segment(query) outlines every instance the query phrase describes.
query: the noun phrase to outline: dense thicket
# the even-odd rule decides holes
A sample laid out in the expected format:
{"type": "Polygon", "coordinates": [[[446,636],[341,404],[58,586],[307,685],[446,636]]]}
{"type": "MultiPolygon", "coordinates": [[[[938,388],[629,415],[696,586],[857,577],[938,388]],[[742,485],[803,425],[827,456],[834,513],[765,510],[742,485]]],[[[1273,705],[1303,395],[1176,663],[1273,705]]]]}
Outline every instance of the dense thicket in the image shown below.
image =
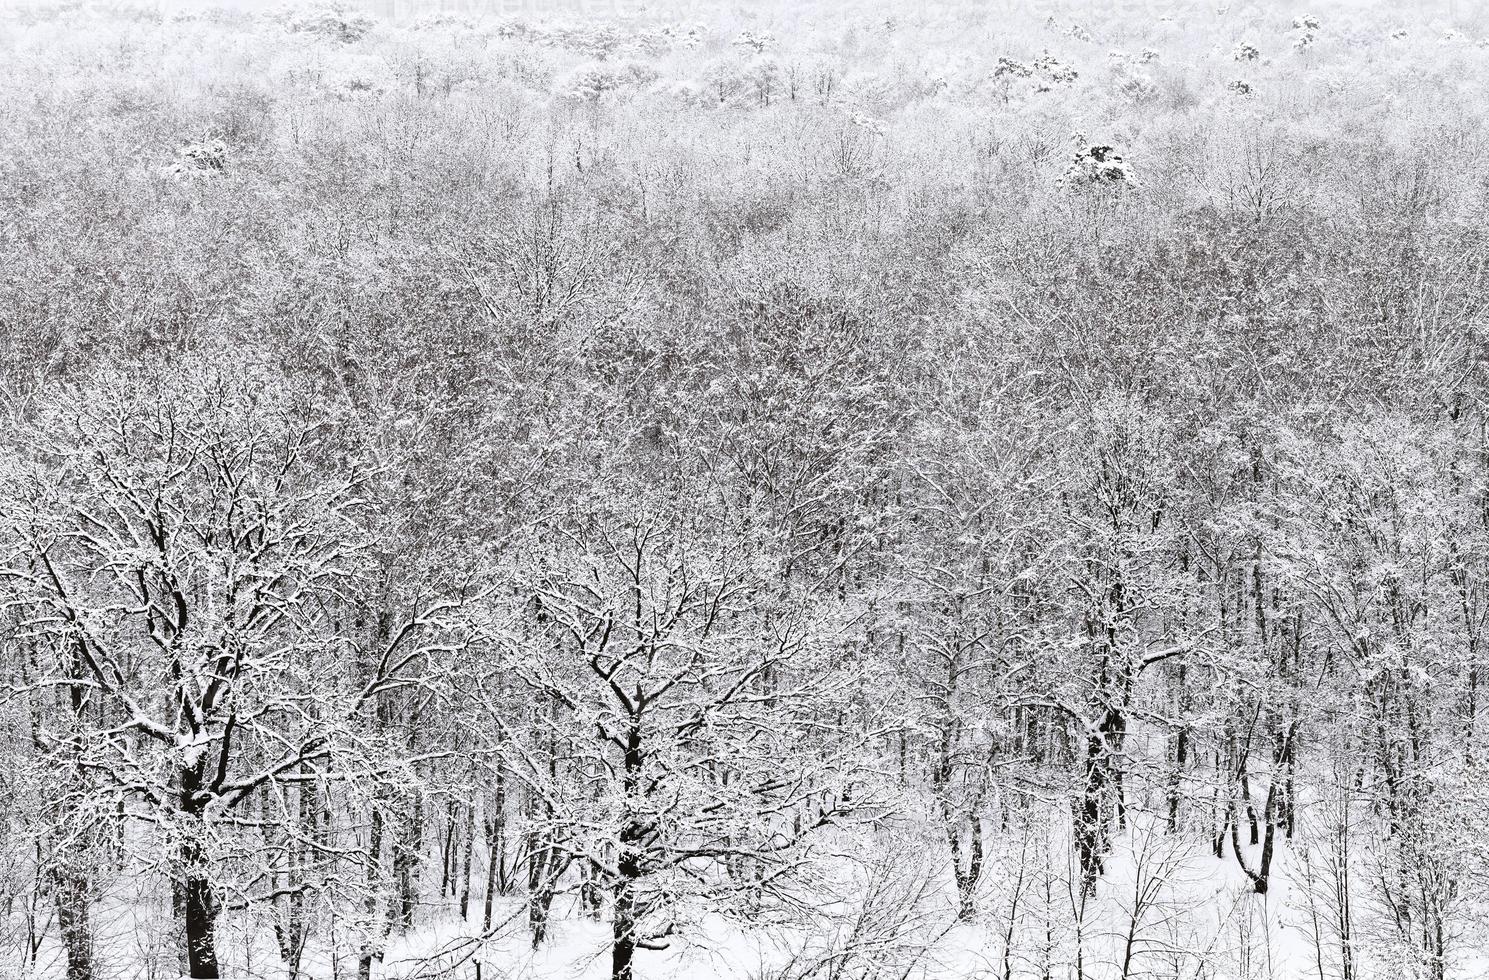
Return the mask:
{"type": "Polygon", "coordinates": [[[1489,459],[1482,25],[1351,9],[1296,19],[1267,8],[1119,12],[1085,23],[960,7],[886,13],[827,4],[811,11],[640,13],[578,24],[441,17],[381,23],[347,8],[262,15],[30,6],[5,20],[0,56],[0,622],[3,942],[18,976],[501,976],[576,945],[619,980],[661,972],[659,949],[772,941],[745,967],[784,978],[905,976],[916,970],[1005,977],[1468,977],[1485,949],[1489,847],[1484,645],[1489,624],[1489,459]]]}

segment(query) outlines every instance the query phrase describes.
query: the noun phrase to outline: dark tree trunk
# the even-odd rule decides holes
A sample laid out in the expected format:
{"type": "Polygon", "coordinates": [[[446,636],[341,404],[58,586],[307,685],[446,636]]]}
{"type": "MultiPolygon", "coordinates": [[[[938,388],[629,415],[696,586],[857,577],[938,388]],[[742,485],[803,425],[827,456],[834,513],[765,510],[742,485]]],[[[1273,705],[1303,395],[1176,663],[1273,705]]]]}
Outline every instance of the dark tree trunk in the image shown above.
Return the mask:
{"type": "Polygon", "coordinates": [[[942,828],[949,850],[951,866],[958,896],[958,921],[969,921],[976,916],[976,889],[981,876],[983,857],[982,827],[978,801],[963,809],[951,798],[954,767],[953,755],[954,721],[945,719],[936,763],[931,773],[932,786],[937,799],[942,828]],[[964,845],[963,824],[969,826],[964,845]]]}
{"type": "Polygon", "coordinates": [[[1275,804],[1276,786],[1275,782],[1270,790],[1265,806],[1266,824],[1258,866],[1254,872],[1247,864],[1241,846],[1239,835],[1239,822],[1235,818],[1234,805],[1231,809],[1230,831],[1233,851],[1239,866],[1252,883],[1254,893],[1259,894],[1266,894],[1269,889],[1271,864],[1274,852],[1276,824],[1273,814],[1275,804]]]}
{"type": "Polygon", "coordinates": [[[218,980],[219,966],[215,946],[215,929],[218,907],[216,898],[210,882],[200,868],[201,854],[199,845],[193,842],[183,846],[181,855],[185,869],[182,885],[182,915],[187,954],[189,976],[195,980],[218,980]]]}
{"type": "Polygon", "coordinates": [[[461,851],[461,886],[459,896],[460,915],[463,922],[468,919],[470,899],[472,874],[473,846],[475,834],[475,806],[473,800],[466,810],[463,831],[464,836],[461,851]]]}
{"type": "Polygon", "coordinates": [[[1167,827],[1170,832],[1176,832],[1178,828],[1184,775],[1188,763],[1189,731],[1187,725],[1178,729],[1175,741],[1174,768],[1170,778],[1167,827]]]}
{"type": "MultiPolygon", "coordinates": [[[[380,781],[374,785],[369,814],[369,833],[365,864],[365,897],[363,905],[367,933],[358,957],[357,980],[370,980],[373,963],[381,960],[387,931],[391,926],[391,917],[384,918],[382,925],[377,922],[379,911],[379,894],[383,885],[382,853],[384,848],[385,824],[384,802],[387,797],[387,787],[380,781]]],[[[392,709],[384,695],[378,695],[375,705],[373,732],[383,731],[392,721],[392,709]]],[[[391,637],[391,618],[387,610],[378,612],[375,634],[378,643],[385,643],[391,637]]]]}
{"type": "Polygon", "coordinates": [[[1249,830],[1249,843],[1254,846],[1260,842],[1260,831],[1258,818],[1254,804],[1249,777],[1249,772],[1243,767],[1240,783],[1242,797],[1244,801],[1249,830]]]}
{"type": "Polygon", "coordinates": [[[636,871],[633,863],[623,859],[619,864],[620,876],[614,891],[613,944],[611,980],[633,980],[633,961],[636,944],[636,932],[634,886],[634,878],[626,875],[634,875],[636,871]]]}
{"type": "MultiPolygon", "coordinates": [[[[377,930],[373,922],[378,910],[377,894],[379,881],[381,877],[381,853],[383,848],[384,818],[379,802],[374,800],[370,820],[369,839],[367,857],[367,896],[364,908],[370,929],[377,930]]],[[[369,980],[374,959],[380,959],[381,953],[377,939],[369,937],[361,951],[358,962],[358,980],[369,980]]]]}
{"type": "Polygon", "coordinates": [[[484,820],[487,845],[487,864],[482,919],[484,931],[489,931],[491,927],[494,897],[498,886],[498,872],[503,858],[499,844],[500,836],[500,819],[487,816],[484,820]]]}
{"type": "MultiPolygon", "coordinates": [[[[637,942],[638,919],[636,889],[643,872],[641,852],[646,831],[644,824],[629,815],[622,823],[618,837],[616,878],[613,889],[613,943],[611,980],[633,980],[633,960],[637,942]]],[[[627,737],[624,759],[624,787],[629,800],[641,791],[643,758],[639,720],[633,719],[627,737]]]]}
{"type": "Polygon", "coordinates": [[[537,833],[528,836],[528,916],[533,948],[537,949],[546,938],[548,920],[555,889],[557,855],[554,847],[541,841],[537,833]]]}
{"type": "Polygon", "coordinates": [[[294,980],[298,977],[306,938],[305,934],[303,910],[303,896],[296,894],[289,897],[285,904],[284,913],[286,921],[275,926],[276,937],[289,979],[294,980]]]}
{"type": "Polygon", "coordinates": [[[1102,801],[1106,791],[1106,761],[1104,757],[1104,740],[1100,734],[1093,732],[1088,736],[1085,766],[1085,784],[1076,815],[1076,843],[1081,872],[1083,893],[1088,895],[1094,892],[1097,880],[1104,871],[1104,819],[1102,811],[1102,801]]]}
{"type": "Polygon", "coordinates": [[[964,865],[958,839],[959,831],[955,821],[948,821],[947,832],[952,850],[952,858],[958,893],[958,921],[969,922],[976,916],[976,889],[982,873],[983,855],[982,829],[980,816],[974,812],[967,815],[969,828],[964,865]]]}
{"type": "Polygon", "coordinates": [[[219,903],[204,864],[205,856],[198,836],[201,818],[204,760],[195,764],[183,769],[180,774],[180,806],[187,823],[187,836],[179,847],[180,873],[178,905],[185,942],[188,973],[194,980],[218,980],[219,967],[215,944],[215,929],[219,903]]]}
{"type": "Polygon", "coordinates": [[[60,937],[66,953],[66,980],[92,980],[92,942],[90,912],[90,890],[87,875],[71,867],[65,867],[54,872],[53,879],[54,896],[57,908],[60,937]]]}
{"type": "MultiPolygon", "coordinates": [[[[91,915],[92,880],[91,875],[97,840],[95,828],[78,828],[79,832],[75,840],[58,842],[54,850],[58,863],[51,868],[51,875],[60,935],[67,959],[66,980],[93,980],[93,958],[91,915]]],[[[87,688],[78,682],[68,686],[72,722],[71,757],[68,762],[69,778],[81,784],[86,777],[81,760],[84,718],[87,712],[87,688]]],[[[59,801],[56,819],[58,827],[77,822],[79,816],[72,805],[59,801]]],[[[77,679],[83,677],[84,669],[78,650],[74,648],[71,666],[72,678],[77,679]]],[[[31,950],[34,961],[35,946],[31,950]]]]}
{"type": "Polygon", "coordinates": [[[452,798],[446,801],[445,824],[445,833],[441,851],[441,876],[440,899],[454,894],[454,884],[458,869],[455,847],[456,819],[456,801],[452,798]]]}
{"type": "Polygon", "coordinates": [[[402,932],[412,928],[418,901],[422,862],[424,810],[422,794],[413,789],[410,799],[406,798],[401,811],[403,817],[395,845],[393,861],[397,893],[396,927],[402,932]]]}

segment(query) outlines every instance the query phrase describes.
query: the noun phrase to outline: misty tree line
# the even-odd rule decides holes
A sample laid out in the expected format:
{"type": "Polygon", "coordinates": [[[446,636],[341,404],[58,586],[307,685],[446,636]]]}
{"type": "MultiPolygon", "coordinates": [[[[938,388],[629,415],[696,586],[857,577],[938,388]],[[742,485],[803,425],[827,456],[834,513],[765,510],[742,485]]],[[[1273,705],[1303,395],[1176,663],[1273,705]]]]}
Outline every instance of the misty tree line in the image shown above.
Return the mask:
{"type": "MultiPolygon", "coordinates": [[[[165,974],[243,975],[252,941],[273,943],[268,972],[372,978],[405,934],[462,921],[438,969],[479,977],[485,941],[517,933],[538,948],[564,919],[605,922],[614,980],[631,980],[636,953],[698,938],[704,916],[818,930],[847,858],[872,865],[917,826],[948,918],[1006,929],[1001,976],[1096,976],[1081,930],[1091,908],[1119,900],[1108,867],[1124,839],[1198,841],[1261,896],[1278,889],[1280,854],[1291,854],[1318,974],[1356,980],[1362,958],[1442,979],[1483,930],[1489,818],[1481,684],[1489,609],[1489,483],[1482,234],[1384,158],[1368,199],[1301,202],[1279,197],[1278,157],[1242,191],[1192,208],[1125,191],[926,186],[904,193],[845,177],[797,188],[786,175],[725,193],[701,171],[626,168],[552,146],[540,173],[481,177],[458,157],[418,157],[412,135],[363,181],[329,142],[304,149],[330,163],[279,199],[232,187],[136,185],[79,169],[3,232],[20,257],[0,296],[5,406],[0,492],[4,923],[17,963],[59,948],[68,980],[102,978],[118,967],[121,895],[160,914],[128,927],[165,974]]],[[[1122,976],[1204,950],[1163,951],[1132,927],[1122,976]]],[[[843,976],[898,972],[908,940],[891,935],[843,976]]]]}

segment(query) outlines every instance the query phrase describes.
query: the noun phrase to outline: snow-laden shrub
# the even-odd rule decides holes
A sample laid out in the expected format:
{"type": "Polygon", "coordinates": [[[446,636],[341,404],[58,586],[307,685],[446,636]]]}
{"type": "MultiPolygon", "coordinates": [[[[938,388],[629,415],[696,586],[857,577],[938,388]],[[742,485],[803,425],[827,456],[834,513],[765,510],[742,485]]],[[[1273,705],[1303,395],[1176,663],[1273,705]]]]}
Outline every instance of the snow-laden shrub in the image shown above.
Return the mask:
{"type": "Polygon", "coordinates": [[[586,24],[580,25],[548,24],[533,24],[521,19],[509,19],[498,24],[494,32],[497,37],[538,45],[565,49],[592,59],[606,60],[628,45],[645,47],[647,37],[652,35],[634,35],[612,24],[586,24]]]}
{"type": "Polygon", "coordinates": [[[177,149],[176,160],[160,169],[161,175],[172,179],[181,180],[207,179],[225,174],[227,159],[226,147],[221,139],[187,143],[177,149]]]}
{"type": "Polygon", "coordinates": [[[992,74],[994,78],[1031,78],[1034,72],[1032,68],[1014,60],[1004,57],[999,57],[992,74]]]}
{"type": "Polygon", "coordinates": [[[886,126],[882,120],[872,117],[861,111],[854,111],[850,113],[849,119],[851,124],[876,136],[883,137],[886,133],[886,126]]]}
{"type": "Polygon", "coordinates": [[[1292,23],[1294,34],[1292,44],[1294,49],[1300,52],[1310,50],[1317,41],[1317,33],[1320,28],[1320,21],[1315,17],[1306,15],[1295,18],[1292,23]]]}
{"type": "Polygon", "coordinates": [[[1160,89],[1156,81],[1149,75],[1139,72],[1130,75],[1122,80],[1119,86],[1119,90],[1124,97],[1135,102],[1142,102],[1155,98],[1159,95],[1160,89]]]}
{"type": "Polygon", "coordinates": [[[724,105],[746,106],[771,104],[784,96],[788,88],[783,69],[773,56],[738,57],[733,55],[709,63],[698,80],[675,88],[675,94],[700,106],[713,107],[724,105]]]}
{"type": "Polygon", "coordinates": [[[658,77],[658,73],[648,65],[637,62],[597,62],[578,66],[558,80],[555,86],[556,94],[567,99],[580,102],[594,102],[611,93],[640,87],[649,84],[658,77]]]}
{"type": "Polygon", "coordinates": [[[718,106],[738,102],[745,87],[743,65],[737,57],[728,57],[708,62],[696,83],[698,104],[705,106],[718,106]]]}
{"type": "Polygon", "coordinates": [[[463,15],[447,12],[437,12],[419,17],[412,24],[410,29],[416,32],[438,33],[448,33],[454,35],[475,35],[479,33],[479,28],[475,21],[463,15]]]}
{"type": "Polygon", "coordinates": [[[655,58],[664,54],[674,46],[674,41],[658,30],[643,30],[631,36],[628,41],[628,46],[640,55],[651,58],[655,58]]]}
{"type": "Polygon", "coordinates": [[[1127,188],[1137,186],[1130,168],[1113,146],[1104,144],[1089,144],[1079,138],[1077,151],[1071,164],[1057,182],[1060,186],[1075,190],[1106,188],[1127,188]]]}
{"type": "Polygon", "coordinates": [[[1051,91],[1055,86],[1073,84],[1078,77],[1078,72],[1072,67],[1061,62],[1046,50],[1032,65],[1034,75],[1036,79],[1035,91],[1044,92],[1051,91]]]}
{"type": "Polygon", "coordinates": [[[1241,97],[1250,97],[1253,93],[1253,88],[1248,82],[1241,80],[1234,80],[1227,84],[1227,90],[1234,95],[1241,97]]]}
{"type": "Polygon", "coordinates": [[[756,103],[763,105],[768,105],[777,100],[785,87],[784,74],[777,60],[772,57],[755,57],[747,63],[744,74],[744,80],[748,91],[756,103]]]}
{"type": "Polygon", "coordinates": [[[545,40],[550,44],[570,50],[587,57],[604,60],[612,56],[628,41],[628,35],[613,25],[586,25],[579,27],[558,27],[549,31],[545,40]]]}
{"type": "Polygon", "coordinates": [[[509,40],[533,40],[538,30],[522,19],[504,19],[495,25],[494,33],[497,37],[509,40]]]}
{"type": "Polygon", "coordinates": [[[763,53],[767,48],[775,46],[776,40],[773,35],[767,32],[756,32],[747,30],[740,33],[731,44],[736,46],[745,47],[757,53],[763,53]]]}
{"type": "Polygon", "coordinates": [[[376,21],[364,11],[344,3],[334,1],[289,7],[280,13],[279,18],[287,30],[296,33],[304,33],[344,43],[351,43],[361,40],[376,26],[376,21]]]}
{"type": "Polygon", "coordinates": [[[557,83],[557,94],[575,101],[588,102],[597,101],[608,93],[617,91],[624,87],[624,78],[613,66],[602,64],[580,66],[564,76],[557,83]]]}
{"type": "Polygon", "coordinates": [[[320,88],[339,99],[353,99],[379,95],[398,87],[399,83],[394,68],[384,59],[369,55],[358,55],[349,52],[341,56],[328,60],[314,78],[320,88]]]}
{"type": "Polygon", "coordinates": [[[666,25],[659,30],[658,34],[672,44],[686,48],[694,48],[702,44],[708,35],[706,29],[700,26],[674,25],[666,25]]]}
{"type": "Polygon", "coordinates": [[[684,78],[671,80],[659,89],[669,98],[685,105],[707,107],[715,101],[706,83],[697,79],[684,78]]]}
{"type": "MultiPolygon", "coordinates": [[[[1029,65],[1007,57],[999,57],[992,72],[993,80],[1003,83],[1006,92],[1011,82],[1017,79],[1032,79],[1031,90],[1037,93],[1051,92],[1056,86],[1073,84],[1079,76],[1074,68],[1061,62],[1046,50],[1029,65]]],[[[1127,56],[1120,52],[1112,52],[1112,58],[1125,60],[1127,56]]]]}
{"type": "MultiPolygon", "coordinates": [[[[502,71],[502,61],[483,57],[483,52],[458,44],[444,44],[436,46],[416,46],[390,51],[387,57],[388,69],[398,86],[422,94],[442,94],[447,96],[457,91],[469,91],[477,87],[492,73],[502,71]]],[[[383,78],[383,73],[375,63],[367,64],[362,83],[372,83],[371,88],[386,90],[392,87],[383,78]]]]}
{"type": "Polygon", "coordinates": [[[835,101],[867,110],[879,112],[887,111],[903,102],[903,92],[893,80],[875,72],[853,71],[842,79],[835,95],[835,101]]]}
{"type": "Polygon", "coordinates": [[[1244,62],[1257,61],[1260,57],[1260,50],[1251,43],[1243,41],[1237,44],[1233,52],[1233,58],[1237,61],[1244,62]]]}

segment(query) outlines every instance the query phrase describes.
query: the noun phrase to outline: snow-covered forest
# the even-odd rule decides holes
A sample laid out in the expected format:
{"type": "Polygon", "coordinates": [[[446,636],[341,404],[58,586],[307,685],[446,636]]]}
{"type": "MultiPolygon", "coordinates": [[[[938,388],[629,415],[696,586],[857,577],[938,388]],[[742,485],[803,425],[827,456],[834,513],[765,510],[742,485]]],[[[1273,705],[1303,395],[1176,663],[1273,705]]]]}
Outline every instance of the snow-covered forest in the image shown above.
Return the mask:
{"type": "Polygon", "coordinates": [[[1050,2],[803,0],[262,6],[33,0],[0,9],[0,977],[34,979],[539,980],[1469,980],[1489,974],[1489,16],[1474,3],[1050,2]]]}

